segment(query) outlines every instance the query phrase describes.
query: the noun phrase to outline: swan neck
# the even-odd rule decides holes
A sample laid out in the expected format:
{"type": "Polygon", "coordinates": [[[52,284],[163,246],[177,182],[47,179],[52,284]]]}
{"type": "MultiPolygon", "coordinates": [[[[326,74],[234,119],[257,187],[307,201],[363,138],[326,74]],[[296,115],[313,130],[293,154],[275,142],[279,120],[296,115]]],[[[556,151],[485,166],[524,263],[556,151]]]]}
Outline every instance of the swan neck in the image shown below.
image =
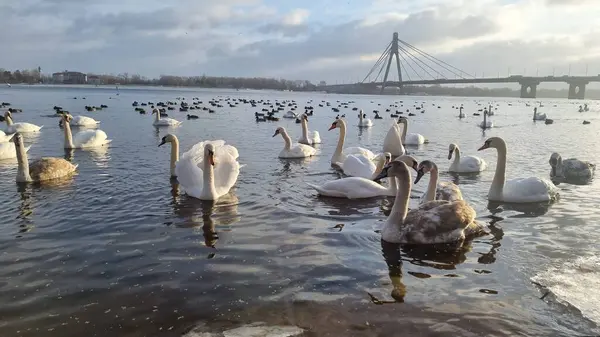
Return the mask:
{"type": "Polygon", "coordinates": [[[158,111],[157,110],[155,120],[156,122],[160,121],[160,112],[158,111]]]}
{"type": "Polygon", "coordinates": [[[391,193],[397,194],[398,192],[398,181],[396,177],[391,177],[393,178],[389,179],[389,189],[391,193]]]}
{"type": "Polygon", "coordinates": [[[372,180],[376,178],[382,171],[385,164],[385,157],[382,157],[377,159],[376,168],[371,179],[372,180]]]}
{"type": "Polygon", "coordinates": [[[557,161],[556,170],[556,175],[558,176],[562,176],[564,175],[564,171],[563,162],[561,157],[559,157],[557,161]]]}
{"type": "Polygon", "coordinates": [[[207,155],[206,154],[204,159],[203,180],[203,189],[204,189],[202,193],[207,197],[211,197],[213,200],[216,196],[216,192],[214,182],[214,167],[210,163],[207,155]]]}
{"type": "Polygon", "coordinates": [[[425,201],[431,201],[435,200],[438,181],[439,179],[439,173],[437,167],[434,167],[430,172],[430,178],[427,190],[426,199],[425,201]]]}
{"type": "Polygon", "coordinates": [[[403,126],[403,128],[401,137],[401,141],[404,145],[406,138],[408,126],[408,123],[406,119],[402,119],[401,122],[403,126]]]}
{"type": "Polygon", "coordinates": [[[286,130],[284,130],[281,134],[284,140],[285,144],[284,148],[287,152],[288,151],[291,149],[291,145],[292,143],[291,139],[286,130]]]}
{"type": "Polygon", "coordinates": [[[171,142],[171,148],[170,169],[170,173],[171,177],[177,177],[176,170],[176,164],[179,160],[179,142],[177,138],[173,137],[174,138],[171,142]]]}
{"type": "Polygon", "coordinates": [[[302,135],[305,140],[308,140],[308,122],[303,118],[301,123],[302,131],[302,135]]]}
{"type": "Polygon", "coordinates": [[[457,146],[454,151],[454,160],[451,166],[455,168],[458,168],[460,163],[461,155],[459,147],[457,146]]]}
{"type": "Polygon", "coordinates": [[[363,113],[364,112],[360,111],[359,116],[359,120],[362,125],[362,123],[364,118],[363,117],[363,113]]]}
{"type": "Polygon", "coordinates": [[[339,136],[337,146],[332,158],[331,162],[336,163],[341,161],[342,152],[345,140],[346,130],[346,126],[345,122],[341,119],[339,121],[339,136]]]}
{"type": "Polygon", "coordinates": [[[410,174],[406,176],[398,177],[392,177],[395,181],[397,178],[397,187],[396,198],[389,217],[387,222],[397,226],[401,228],[407,215],[408,209],[409,197],[412,186],[410,174]]]}
{"type": "Polygon", "coordinates": [[[28,182],[32,181],[29,171],[29,165],[25,147],[21,141],[14,145],[15,146],[18,164],[17,173],[17,182],[28,182]]]}
{"type": "Polygon", "coordinates": [[[73,145],[72,132],[70,127],[70,123],[67,120],[63,119],[64,137],[64,148],[67,149],[71,149],[75,148],[74,143],[73,145]]]}
{"type": "Polygon", "coordinates": [[[11,117],[10,116],[6,116],[5,119],[7,126],[9,126],[13,125],[13,121],[11,117]]]}
{"type": "Polygon", "coordinates": [[[497,146],[498,160],[497,158],[496,168],[493,180],[489,191],[488,200],[494,200],[501,201],[503,194],[503,188],[505,183],[506,175],[506,168],[507,150],[506,145],[507,144],[503,143],[497,146]]]}

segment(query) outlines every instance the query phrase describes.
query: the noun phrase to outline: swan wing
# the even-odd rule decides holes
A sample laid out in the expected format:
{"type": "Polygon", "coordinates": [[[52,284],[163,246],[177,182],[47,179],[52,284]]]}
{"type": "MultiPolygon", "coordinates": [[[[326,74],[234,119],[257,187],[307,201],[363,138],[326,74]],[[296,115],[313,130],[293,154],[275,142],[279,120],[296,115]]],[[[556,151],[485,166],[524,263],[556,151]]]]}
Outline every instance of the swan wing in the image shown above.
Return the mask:
{"type": "Polygon", "coordinates": [[[462,172],[479,172],[484,170],[487,169],[487,163],[482,159],[476,156],[466,156],[461,158],[459,166],[459,171],[462,172]]]}
{"type": "Polygon", "coordinates": [[[10,142],[5,142],[7,143],[0,143],[0,160],[5,159],[17,158],[16,157],[16,151],[14,143],[10,142]]]}
{"type": "Polygon", "coordinates": [[[566,178],[590,179],[593,177],[595,169],[595,165],[590,163],[586,161],[582,161],[574,158],[563,160],[563,171],[566,178]]]}
{"type": "Polygon", "coordinates": [[[220,196],[227,194],[231,188],[235,185],[239,175],[241,166],[237,160],[238,152],[236,148],[230,145],[226,145],[216,148],[215,155],[214,178],[214,184],[217,195],[220,196]]]}
{"type": "Polygon", "coordinates": [[[291,147],[291,148],[288,153],[292,156],[289,158],[301,158],[308,157],[312,156],[316,154],[316,149],[310,146],[303,144],[296,144],[291,147]]]}
{"type": "Polygon", "coordinates": [[[343,154],[346,155],[363,155],[367,157],[368,159],[372,160],[375,158],[375,154],[371,151],[367,149],[360,147],[348,147],[343,149],[343,154]]]}
{"type": "Polygon", "coordinates": [[[77,133],[73,138],[73,143],[76,147],[81,148],[92,147],[97,146],[101,146],[107,143],[107,135],[104,131],[100,130],[85,130],[77,133]]]}
{"type": "Polygon", "coordinates": [[[503,190],[503,202],[514,203],[540,202],[553,201],[558,197],[558,188],[549,180],[536,177],[531,177],[527,178],[519,178],[506,181],[503,190]]]}
{"type": "Polygon", "coordinates": [[[471,207],[463,200],[452,202],[441,200],[434,200],[420,205],[419,207],[408,212],[404,222],[404,241],[408,243],[433,244],[455,242],[464,239],[465,235],[464,230],[475,221],[476,214],[473,208],[471,207]]]}
{"type": "Polygon", "coordinates": [[[179,183],[188,195],[198,198],[201,196],[203,188],[203,172],[198,163],[198,157],[188,153],[188,156],[182,156],[176,164],[175,171],[179,183]]]}
{"type": "Polygon", "coordinates": [[[407,144],[416,145],[424,144],[425,142],[425,137],[420,134],[416,133],[409,133],[411,134],[407,134],[406,137],[405,143],[407,144]]]}
{"type": "Polygon", "coordinates": [[[34,181],[43,181],[61,178],[73,173],[76,169],[78,165],[74,165],[70,162],[62,158],[44,157],[31,163],[29,167],[30,175],[34,181]]]}
{"type": "Polygon", "coordinates": [[[312,131],[311,134],[312,143],[315,144],[320,144],[321,142],[321,140],[320,135],[318,131],[312,131]]]}
{"type": "Polygon", "coordinates": [[[462,193],[458,185],[451,182],[439,182],[436,191],[436,200],[440,200],[453,201],[463,200],[462,193]]]}
{"type": "Polygon", "coordinates": [[[342,164],[341,168],[346,175],[354,177],[360,177],[368,179],[372,178],[376,168],[375,164],[368,158],[364,155],[357,155],[349,154],[346,158],[342,164]]]}
{"type": "Polygon", "coordinates": [[[327,182],[319,186],[314,184],[306,183],[309,186],[316,190],[319,194],[323,196],[343,198],[353,199],[370,198],[385,195],[387,195],[388,189],[372,180],[359,177],[347,177],[327,182]]]}
{"type": "Polygon", "coordinates": [[[393,123],[395,124],[391,126],[386,135],[384,139],[383,152],[388,152],[395,156],[400,156],[405,154],[405,150],[402,144],[400,130],[396,122],[393,123]]]}
{"type": "Polygon", "coordinates": [[[73,119],[72,123],[75,125],[95,125],[100,123],[92,118],[85,116],[74,116],[73,119]]]}

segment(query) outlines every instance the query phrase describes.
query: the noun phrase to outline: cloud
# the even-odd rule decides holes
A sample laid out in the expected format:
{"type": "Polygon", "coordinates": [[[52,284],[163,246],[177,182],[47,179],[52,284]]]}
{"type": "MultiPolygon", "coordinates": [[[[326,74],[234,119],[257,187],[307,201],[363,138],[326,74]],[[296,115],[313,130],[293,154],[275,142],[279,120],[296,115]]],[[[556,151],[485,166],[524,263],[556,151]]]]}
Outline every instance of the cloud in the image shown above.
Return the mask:
{"type": "Polygon", "coordinates": [[[535,69],[565,69],[569,63],[578,70],[588,63],[590,72],[600,72],[600,63],[594,63],[600,52],[596,43],[600,35],[600,26],[595,20],[600,14],[600,6],[597,1],[521,0],[424,0],[420,1],[358,0],[342,4],[331,0],[306,0],[300,8],[289,7],[287,3],[270,0],[176,0],[168,2],[148,0],[142,6],[135,0],[106,0],[101,3],[90,0],[22,0],[0,4],[0,11],[3,15],[3,28],[0,32],[0,43],[4,48],[0,56],[0,67],[8,69],[42,67],[43,71],[52,72],[67,69],[91,72],[115,73],[126,72],[152,76],[163,74],[187,75],[268,76],[313,80],[346,81],[364,77],[388,44],[394,31],[400,32],[400,38],[457,67],[471,73],[523,72],[524,68],[531,72],[535,69]]]}

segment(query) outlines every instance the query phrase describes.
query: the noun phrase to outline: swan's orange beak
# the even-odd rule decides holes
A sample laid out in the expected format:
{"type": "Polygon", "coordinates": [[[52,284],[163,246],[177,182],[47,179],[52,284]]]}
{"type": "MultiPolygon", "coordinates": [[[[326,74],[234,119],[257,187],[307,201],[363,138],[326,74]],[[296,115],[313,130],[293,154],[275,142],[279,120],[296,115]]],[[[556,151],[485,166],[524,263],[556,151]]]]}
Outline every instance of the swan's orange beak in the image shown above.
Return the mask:
{"type": "Polygon", "coordinates": [[[209,158],[208,158],[210,165],[215,166],[214,154],[211,150],[211,152],[209,152],[209,158]]]}
{"type": "Polygon", "coordinates": [[[328,130],[329,131],[335,129],[337,127],[336,123],[332,123],[332,124],[328,130]]]}

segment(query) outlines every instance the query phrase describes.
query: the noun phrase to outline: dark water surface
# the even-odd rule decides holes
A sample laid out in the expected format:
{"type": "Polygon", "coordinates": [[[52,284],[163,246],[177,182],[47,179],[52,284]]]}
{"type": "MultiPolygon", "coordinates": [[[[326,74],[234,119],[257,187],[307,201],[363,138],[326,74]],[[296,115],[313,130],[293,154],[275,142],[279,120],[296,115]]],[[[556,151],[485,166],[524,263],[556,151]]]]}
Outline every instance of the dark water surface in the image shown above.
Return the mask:
{"type": "MultiPolygon", "coordinates": [[[[544,111],[556,124],[532,123],[532,109],[525,100],[390,96],[349,96],[303,93],[120,88],[98,88],[24,87],[0,88],[0,99],[24,110],[13,118],[44,126],[39,136],[26,135],[26,143],[33,145],[28,157],[64,156],[79,164],[79,175],[58,186],[20,187],[15,183],[16,161],[0,161],[0,196],[2,223],[0,238],[0,336],[178,336],[200,322],[216,329],[252,321],[297,325],[308,330],[309,336],[488,335],[579,335],[600,333],[595,322],[600,322],[599,204],[598,181],[586,186],[560,185],[562,201],[548,208],[522,211],[488,207],[486,196],[494,173],[496,154],[493,150],[474,153],[488,136],[502,136],[508,144],[507,178],[533,176],[548,177],[550,152],[559,151],[565,158],[576,157],[600,163],[599,104],[590,104],[591,112],[577,113],[578,102],[544,101],[544,111]],[[318,105],[323,99],[337,106],[336,101],[356,101],[349,106],[363,108],[371,119],[373,108],[382,111],[383,120],[374,120],[374,127],[360,131],[356,126],[356,111],[341,108],[348,121],[347,146],[361,145],[378,153],[390,124],[388,105],[401,100],[418,115],[410,118],[409,132],[423,133],[431,143],[408,150],[419,160],[432,159],[439,165],[442,180],[455,179],[446,173],[448,144],[456,141],[465,155],[476,154],[486,159],[491,168],[479,175],[456,179],[481,220],[489,223],[490,235],[477,239],[454,254],[423,250],[410,250],[382,244],[377,233],[393,200],[379,199],[353,201],[319,198],[304,182],[322,183],[337,177],[329,163],[339,131],[326,131],[337,113],[318,105]],[[307,104],[316,107],[308,127],[321,133],[320,156],[309,160],[279,160],[277,156],[284,143],[280,137],[271,138],[278,125],[285,126],[295,141],[300,134],[300,126],[292,120],[255,124],[253,113],[262,109],[243,104],[218,108],[216,114],[193,110],[201,119],[186,121],[184,112],[168,111],[169,116],[185,122],[178,128],[157,130],[150,115],[134,113],[131,102],[175,100],[177,96],[201,98],[203,105],[214,96],[277,100],[295,99],[300,109],[307,104]],[[205,139],[223,139],[238,148],[243,168],[232,194],[214,205],[185,196],[169,178],[169,149],[157,144],[170,131],[179,137],[182,152],[205,139]],[[74,114],[94,117],[113,142],[107,150],[63,152],[63,137],[56,118],[47,118],[56,104],[74,114]],[[478,102],[499,104],[494,128],[482,133],[474,116],[478,102]],[[460,121],[452,105],[464,104],[468,118],[460,121]],[[87,113],[83,106],[107,104],[109,109],[87,113]],[[425,114],[412,109],[414,102],[424,102],[425,114]],[[532,279],[550,288],[551,294],[540,300],[547,290],[532,283],[532,279]],[[333,227],[344,223],[342,231],[333,227]],[[592,122],[582,126],[583,118],[592,122]]],[[[427,177],[414,188],[417,194],[426,189],[427,177]]]]}

